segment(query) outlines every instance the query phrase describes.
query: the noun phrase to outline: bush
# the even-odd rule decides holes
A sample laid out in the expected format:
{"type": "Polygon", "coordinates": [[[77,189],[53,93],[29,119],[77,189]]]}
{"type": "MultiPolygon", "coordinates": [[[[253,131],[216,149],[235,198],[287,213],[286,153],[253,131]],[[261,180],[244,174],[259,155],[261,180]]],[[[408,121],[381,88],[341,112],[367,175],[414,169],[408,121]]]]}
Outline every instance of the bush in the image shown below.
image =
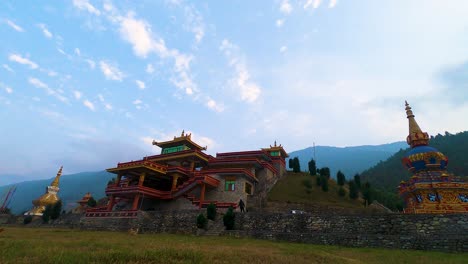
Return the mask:
{"type": "Polygon", "coordinates": [[[54,220],[59,218],[62,210],[62,204],[61,200],[59,200],[52,206],[52,210],[50,216],[51,219],[54,220]]]}
{"type": "Polygon", "coordinates": [[[43,223],[48,223],[50,219],[52,212],[53,208],[52,210],[52,205],[47,205],[43,213],[42,217],[43,223]]]}
{"type": "Polygon", "coordinates": [[[235,221],[235,214],[233,210],[233,207],[229,207],[226,213],[223,218],[223,222],[225,227],[226,227],[226,230],[232,230],[234,229],[235,221]]]}
{"type": "Polygon", "coordinates": [[[200,228],[205,228],[207,223],[207,219],[206,218],[203,214],[199,214],[196,220],[197,222],[197,227],[200,228]]]}
{"type": "Polygon", "coordinates": [[[345,175],[340,171],[338,171],[336,176],[337,178],[337,183],[339,186],[343,186],[345,183],[345,175]]]}
{"type": "Polygon", "coordinates": [[[216,205],[212,203],[210,203],[207,207],[207,218],[211,220],[215,220],[216,215],[217,211],[216,209],[216,205]]]}
{"type": "Polygon", "coordinates": [[[26,216],[23,220],[23,224],[26,225],[32,222],[33,217],[30,215],[26,216]]]}
{"type": "Polygon", "coordinates": [[[338,194],[341,198],[342,197],[346,196],[346,190],[342,187],[341,186],[338,190],[338,194]]]}
{"type": "Polygon", "coordinates": [[[359,194],[357,185],[356,184],[352,179],[348,184],[349,184],[349,197],[354,200],[358,198],[358,194],[359,194]]]}
{"type": "Polygon", "coordinates": [[[90,197],[87,203],[87,206],[90,207],[96,207],[97,203],[95,199],[92,197],[90,197]]]}

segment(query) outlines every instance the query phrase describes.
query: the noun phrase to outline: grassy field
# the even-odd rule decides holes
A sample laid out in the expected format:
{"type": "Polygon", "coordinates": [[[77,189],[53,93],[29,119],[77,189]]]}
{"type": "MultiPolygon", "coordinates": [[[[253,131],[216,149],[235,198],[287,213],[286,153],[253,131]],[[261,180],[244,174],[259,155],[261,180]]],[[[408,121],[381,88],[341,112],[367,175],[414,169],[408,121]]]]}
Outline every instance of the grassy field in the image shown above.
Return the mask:
{"type": "Polygon", "coordinates": [[[329,188],[328,192],[323,192],[320,186],[316,186],[316,176],[311,176],[307,173],[302,172],[298,173],[288,172],[286,176],[277,182],[268,195],[268,200],[275,202],[288,202],[292,203],[320,205],[333,207],[356,208],[363,208],[362,199],[353,200],[348,197],[347,184],[345,187],[347,193],[345,197],[341,197],[337,194],[338,186],[334,180],[329,180],[329,188]],[[310,180],[312,187],[309,194],[307,192],[304,184],[304,180],[310,180]]]}
{"type": "Polygon", "coordinates": [[[0,235],[0,263],[296,263],[443,263],[463,263],[468,258],[468,254],[454,254],[434,252],[357,248],[349,248],[267,241],[248,239],[240,239],[225,237],[205,237],[159,234],[132,235],[127,233],[93,231],[84,231],[65,229],[27,228],[6,228],[0,235]]]}

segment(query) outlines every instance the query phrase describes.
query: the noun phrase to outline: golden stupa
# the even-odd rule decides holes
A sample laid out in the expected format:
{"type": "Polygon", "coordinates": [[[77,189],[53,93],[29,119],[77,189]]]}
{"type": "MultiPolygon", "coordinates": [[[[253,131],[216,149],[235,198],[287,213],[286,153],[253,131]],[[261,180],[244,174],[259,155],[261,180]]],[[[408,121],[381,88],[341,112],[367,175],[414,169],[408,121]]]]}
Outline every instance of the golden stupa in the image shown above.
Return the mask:
{"type": "Polygon", "coordinates": [[[62,170],[63,166],[62,166],[57,173],[57,174],[51,185],[47,187],[46,193],[37,199],[32,201],[32,202],[34,206],[31,210],[26,212],[25,215],[33,215],[42,216],[45,209],[47,205],[53,205],[59,201],[60,200],[57,194],[59,191],[59,181],[62,174],[62,170]]]}

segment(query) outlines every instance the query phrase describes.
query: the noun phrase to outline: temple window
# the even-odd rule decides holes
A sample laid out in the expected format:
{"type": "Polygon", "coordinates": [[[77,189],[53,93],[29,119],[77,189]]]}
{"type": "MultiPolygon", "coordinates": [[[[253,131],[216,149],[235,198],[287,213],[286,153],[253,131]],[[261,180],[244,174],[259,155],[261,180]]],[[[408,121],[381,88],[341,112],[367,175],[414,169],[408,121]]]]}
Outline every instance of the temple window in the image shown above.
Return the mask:
{"type": "Polygon", "coordinates": [[[162,154],[166,154],[182,151],[190,149],[187,146],[183,145],[179,146],[165,148],[162,150],[162,154]]]}
{"type": "Polygon", "coordinates": [[[278,151],[271,151],[270,154],[272,156],[280,156],[280,152],[278,151]]]}
{"type": "Polygon", "coordinates": [[[225,179],[225,191],[235,191],[235,178],[231,177],[225,179]]]}
{"type": "Polygon", "coordinates": [[[244,187],[245,193],[252,195],[252,186],[251,184],[246,182],[245,185],[245,189],[244,187]]]}
{"type": "Polygon", "coordinates": [[[459,199],[463,202],[468,202],[468,195],[464,194],[459,194],[459,199]]]}

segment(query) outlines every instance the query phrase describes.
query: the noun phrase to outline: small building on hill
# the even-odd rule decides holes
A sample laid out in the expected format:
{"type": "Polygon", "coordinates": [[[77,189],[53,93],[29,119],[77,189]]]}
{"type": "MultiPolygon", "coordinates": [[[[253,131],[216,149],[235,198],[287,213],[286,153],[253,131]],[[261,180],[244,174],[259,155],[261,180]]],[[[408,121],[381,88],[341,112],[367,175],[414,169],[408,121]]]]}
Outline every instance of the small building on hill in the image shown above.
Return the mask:
{"type": "Polygon", "coordinates": [[[428,145],[429,141],[429,137],[428,133],[422,131],[416,121],[410,106],[406,102],[406,111],[409,122],[409,134],[407,138],[407,143],[412,147],[402,161],[412,175],[407,183],[402,181],[398,187],[399,192],[406,204],[405,213],[455,213],[468,212],[468,182],[464,179],[447,172],[448,158],[436,149],[428,145]]]}
{"type": "Polygon", "coordinates": [[[137,210],[167,210],[198,209],[203,208],[212,203],[219,208],[237,207],[241,198],[247,206],[256,206],[265,201],[267,193],[281,176],[286,173],[285,160],[288,155],[281,145],[274,145],[260,150],[236,152],[217,153],[215,157],[204,153],[207,148],[199,145],[191,140],[191,134],[183,133],[171,141],[159,142],[153,141],[153,144],[161,148],[161,154],[145,157],[141,160],[119,163],[106,171],[116,174],[116,180],[108,185],[105,191],[109,199],[107,206],[87,210],[86,217],[114,216],[121,217],[134,217],[137,210]]]}

